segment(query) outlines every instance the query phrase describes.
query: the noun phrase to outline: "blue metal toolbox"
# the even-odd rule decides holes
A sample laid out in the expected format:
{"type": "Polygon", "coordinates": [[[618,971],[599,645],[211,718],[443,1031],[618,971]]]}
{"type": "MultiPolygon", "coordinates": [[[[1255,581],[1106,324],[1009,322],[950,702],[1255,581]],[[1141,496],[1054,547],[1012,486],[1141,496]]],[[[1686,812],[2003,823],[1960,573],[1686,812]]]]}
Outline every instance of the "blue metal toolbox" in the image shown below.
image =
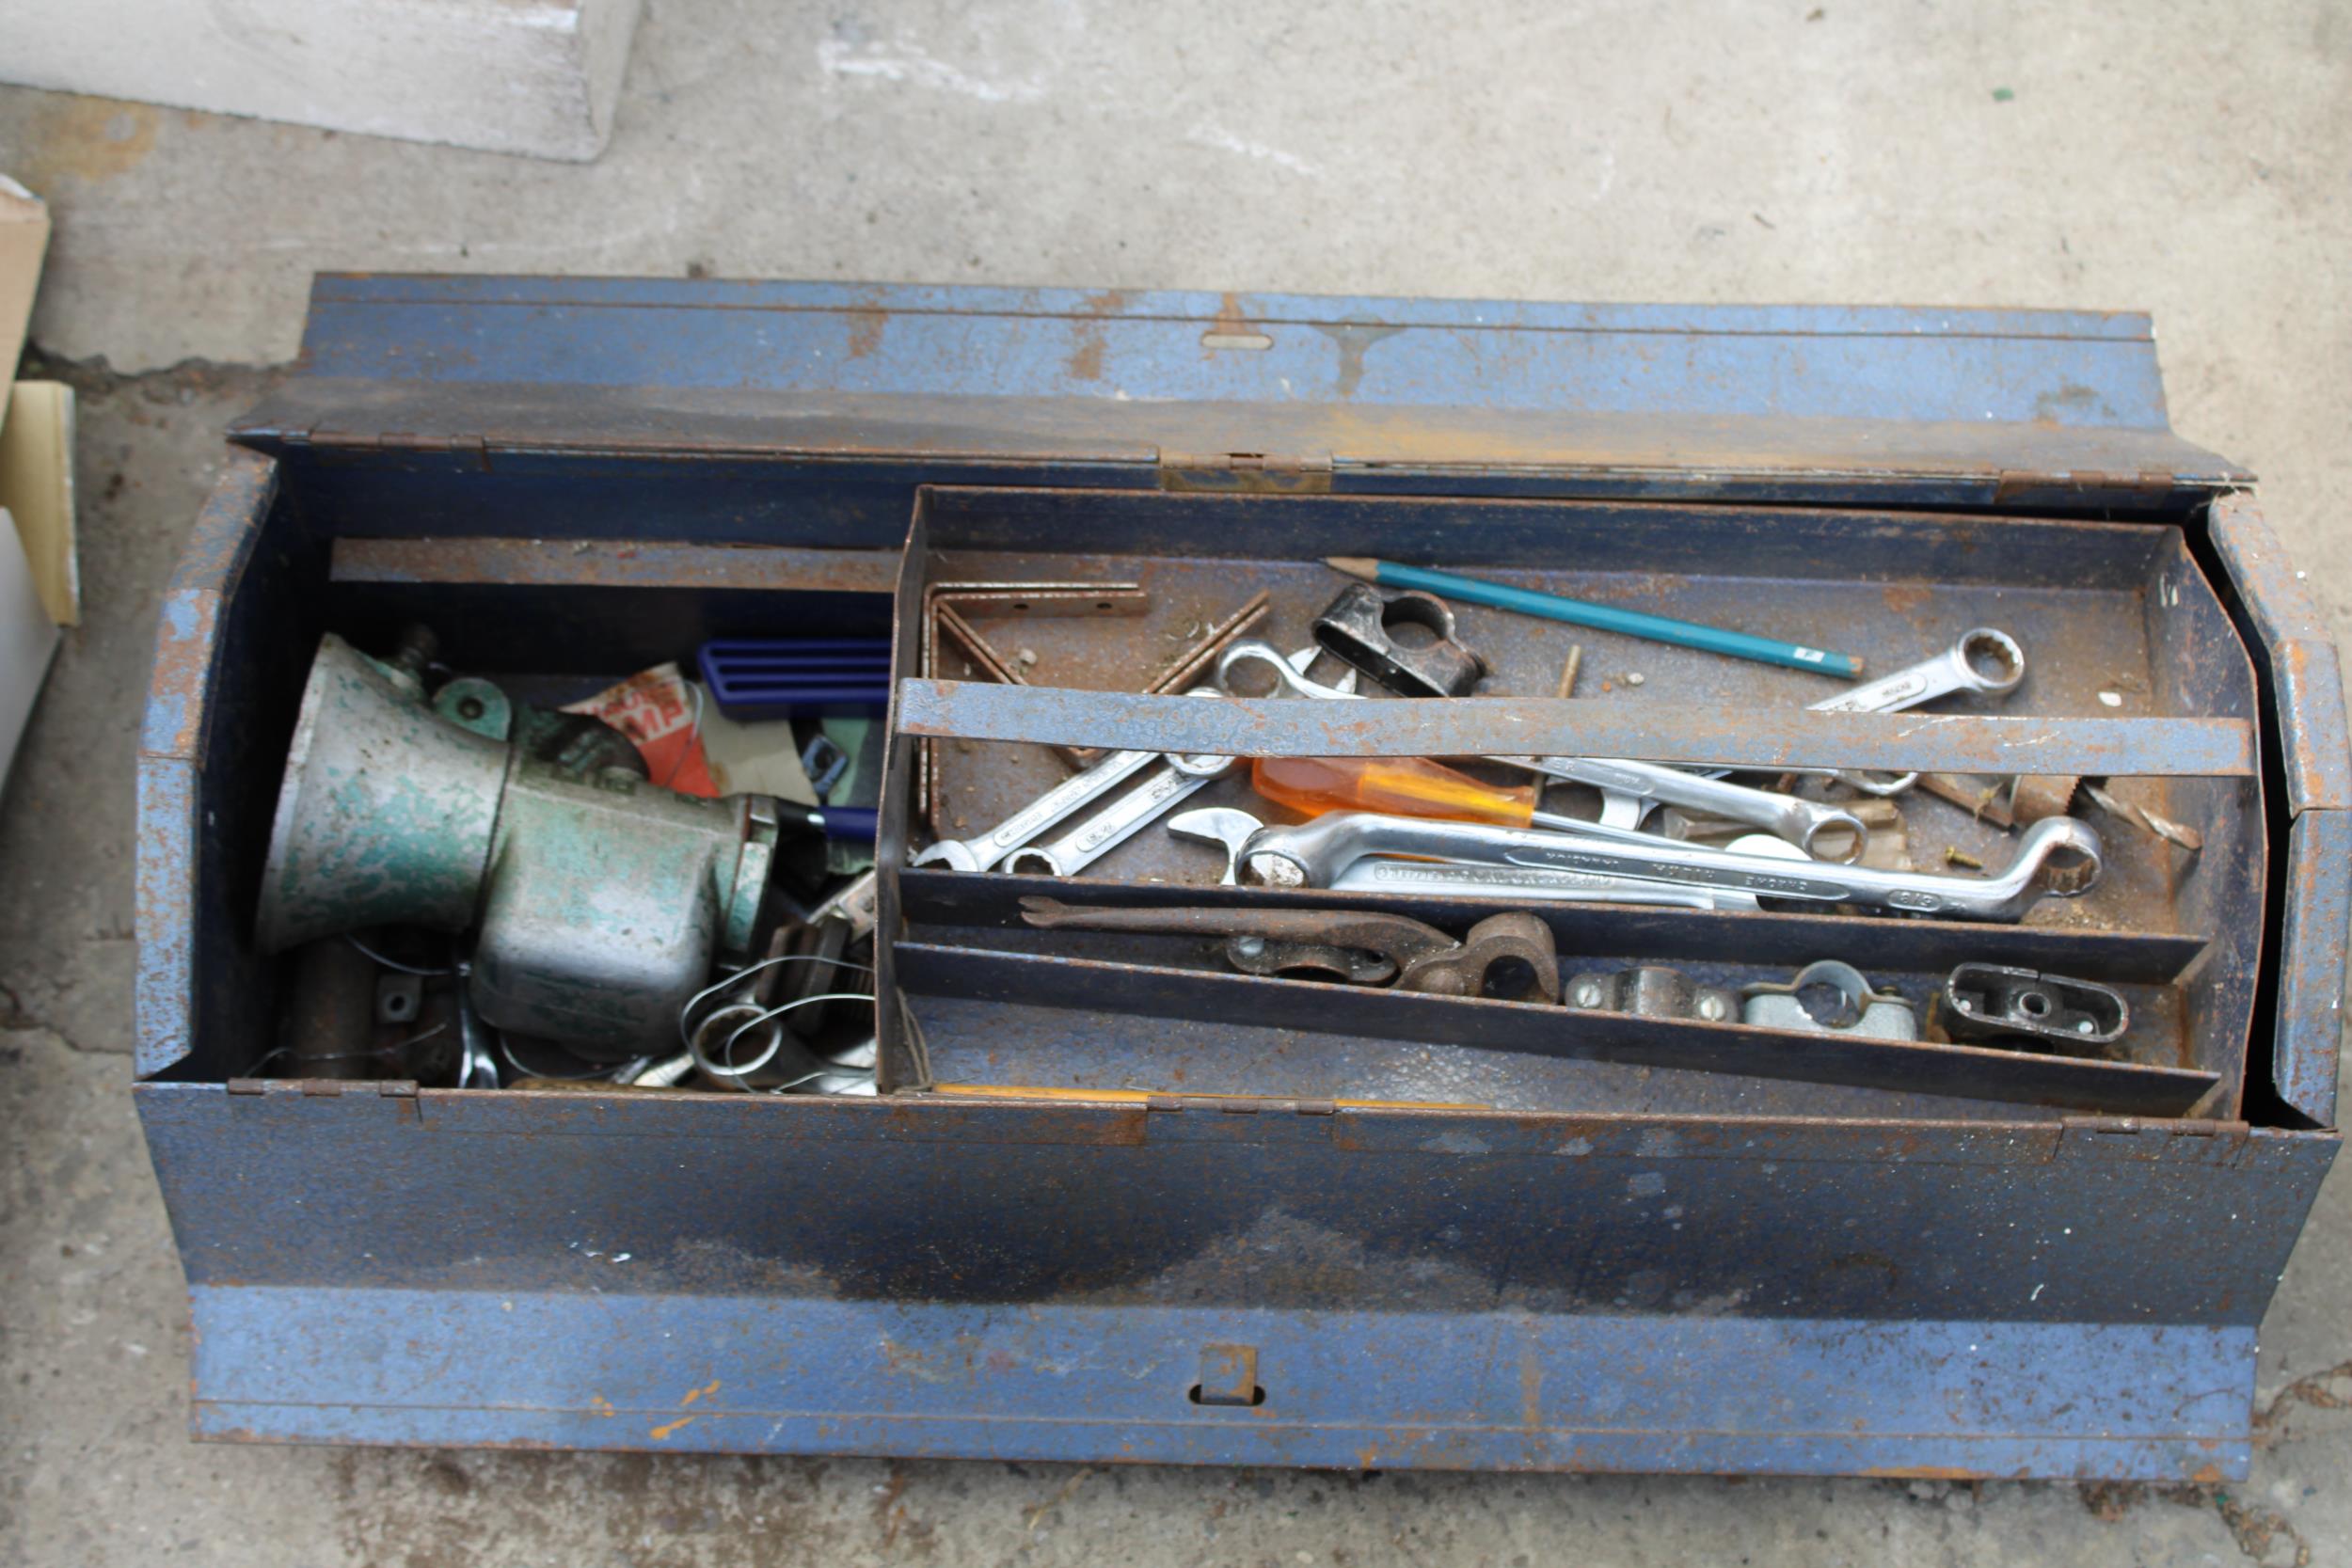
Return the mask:
{"type": "MultiPolygon", "coordinates": [[[[137,1103],[190,1286],[195,1433],[215,1439],[1437,1467],[2216,1479],[2246,1473],[2258,1324],[2333,1152],[2352,777],[2334,647],[2236,467],[2170,435],[2147,320],[2068,312],[1649,307],[531,277],[322,277],[298,372],[243,421],[165,603],[140,763],[137,1103]],[[586,690],[723,638],[894,638],[876,883],[876,1062],[870,1096],[438,1086],[430,1077],[289,1076],[275,1045],[293,980],[253,940],[278,781],[322,636],[381,655],[416,621],[437,632],[439,661],[532,691],[586,690]],[[1549,902],[1414,880],[1320,890],[1220,882],[1220,853],[1152,826],[1072,877],[908,863],[911,851],[994,824],[1063,774],[1049,746],[1251,758],[1555,753],[2044,781],[2098,833],[2098,884],[1992,924],[1763,905],[1549,902]],[[1695,1017],[1309,983],[1208,963],[1188,936],[1028,926],[1023,898],[1100,910],[1344,911],[1450,925],[1531,909],[1569,977],[1664,963],[1728,994],[1834,958],[1915,1000],[1966,962],[2093,977],[2131,1004],[2129,1048],[2090,1054],[1835,1037],[1695,1017]],[[2015,694],[1903,716],[1812,711],[1823,676],[1457,605],[1486,677],[1477,695],[1433,704],[1137,695],[1206,629],[1245,617],[1276,650],[1308,649],[1340,555],[1460,567],[1557,594],[1821,643],[1891,671],[1987,626],[2026,650],[2015,694]],[[1127,586],[1118,612],[1023,621],[993,685],[928,649],[933,589],[1070,580],[1127,586]]],[[[1914,791],[1903,832],[1918,871],[2007,864],[2030,816],[2022,786],[1997,811],[1914,791]]],[[[1204,782],[1189,806],[1249,806],[1245,766],[1204,782]]]]}

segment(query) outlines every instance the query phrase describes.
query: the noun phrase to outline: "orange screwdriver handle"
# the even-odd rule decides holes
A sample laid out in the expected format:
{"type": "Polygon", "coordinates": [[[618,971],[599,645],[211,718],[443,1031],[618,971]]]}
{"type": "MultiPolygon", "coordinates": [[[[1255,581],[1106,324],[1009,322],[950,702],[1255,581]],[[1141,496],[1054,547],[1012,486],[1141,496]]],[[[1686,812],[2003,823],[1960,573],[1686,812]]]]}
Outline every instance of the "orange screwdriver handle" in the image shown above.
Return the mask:
{"type": "Polygon", "coordinates": [[[1342,811],[1359,811],[1416,817],[1481,822],[1520,828],[1529,827],[1536,800],[1535,785],[1517,789],[1489,785],[1439,764],[1421,758],[1261,758],[1252,763],[1252,786],[1263,797],[1311,816],[1342,811]]]}

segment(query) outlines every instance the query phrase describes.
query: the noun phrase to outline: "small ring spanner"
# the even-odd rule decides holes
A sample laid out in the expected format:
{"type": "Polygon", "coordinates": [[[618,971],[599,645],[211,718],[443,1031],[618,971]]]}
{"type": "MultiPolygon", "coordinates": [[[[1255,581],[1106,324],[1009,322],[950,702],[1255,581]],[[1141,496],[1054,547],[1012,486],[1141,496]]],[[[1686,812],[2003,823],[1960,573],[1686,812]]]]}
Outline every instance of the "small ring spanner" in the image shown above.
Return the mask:
{"type": "MultiPolygon", "coordinates": [[[[919,867],[942,865],[960,872],[982,871],[1041,833],[1096,800],[1163,756],[1162,752],[1126,750],[1113,753],[1045,792],[977,841],[942,840],[911,856],[910,864],[919,867]]],[[[1221,756],[1181,756],[1167,753],[1168,765],[1177,771],[1215,777],[1231,768],[1232,759],[1221,756]]],[[[1205,685],[1185,694],[1214,698],[1222,694],[1205,685]]]]}
{"type": "MultiPolygon", "coordinates": [[[[2026,665],[2021,646],[2005,632],[1987,626],[1966,630],[1948,649],[1917,663],[1807,705],[1811,711],[1890,713],[1903,711],[1947,695],[1963,692],[2004,697],[2021,684],[2026,665]],[[1996,673],[1988,675],[1977,668],[1978,657],[1992,665],[1996,673]]],[[[1883,797],[1903,793],[1916,783],[1916,772],[1883,776],[1857,770],[1837,770],[1834,776],[1865,793],[1883,797]]]]}
{"type": "Polygon", "coordinates": [[[1237,861],[1268,885],[1326,887],[1356,862],[1370,855],[1406,856],[1533,868],[1559,868],[1648,880],[1728,888],[1770,898],[1833,904],[1847,903],[1900,912],[2014,923],[2047,893],[2073,897],[2094,883],[2102,865],[2101,841],[2088,825],[2071,817],[2051,817],[2036,824],[2022,836],[2009,866],[1984,878],[1964,878],[1777,859],[1661,841],[1643,847],[1569,834],[1359,813],[1333,813],[1297,825],[1263,828],[1242,845],[1237,861]]]}
{"type": "MultiPolygon", "coordinates": [[[[1171,758],[1138,787],[1084,821],[1051,844],[1027,846],[1011,851],[1005,863],[1009,873],[1070,877],[1110,851],[1157,817],[1231,770],[1238,758],[1207,756],[1182,760],[1171,758]]],[[[1291,655],[1284,668],[1302,673],[1322,650],[1312,645],[1291,655]]],[[[1347,672],[1338,694],[1352,697],[1357,673],[1347,672]]]]}
{"type": "MultiPolygon", "coordinates": [[[[1627,760],[1560,757],[1495,757],[1487,760],[1598,787],[1605,802],[1601,822],[1590,826],[1594,836],[1623,837],[1632,834],[1653,805],[1669,803],[1708,812],[1763,828],[1813,855],[1823,838],[1847,833],[1849,847],[1837,860],[1857,861],[1867,845],[1867,827],[1849,810],[1788,795],[1752,788],[1660,764],[1627,760]]],[[[1280,663],[1279,656],[1263,641],[1248,641],[1232,644],[1218,659],[1218,681],[1233,696],[1228,673],[1241,664],[1263,664],[1276,671],[1278,685],[1298,696],[1354,699],[1358,694],[1322,687],[1280,663]]],[[[1654,835],[1641,834],[1632,842],[1648,842],[1654,835]]]]}

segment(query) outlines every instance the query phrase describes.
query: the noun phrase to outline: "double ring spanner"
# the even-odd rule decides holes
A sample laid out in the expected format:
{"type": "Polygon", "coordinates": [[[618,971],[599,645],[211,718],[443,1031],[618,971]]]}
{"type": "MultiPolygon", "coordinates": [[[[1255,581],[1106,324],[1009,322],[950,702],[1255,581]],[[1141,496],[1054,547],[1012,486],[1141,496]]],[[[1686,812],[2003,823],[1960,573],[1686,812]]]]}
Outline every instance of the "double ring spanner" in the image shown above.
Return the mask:
{"type": "MultiPolygon", "coordinates": [[[[1752,911],[1761,908],[1753,895],[1734,890],[1645,881],[1577,871],[1367,857],[1352,863],[1330,883],[1329,891],[1484,897],[1496,902],[1606,902],[1647,906],[1752,911]]],[[[1235,885],[1239,852],[1263,824],[1260,819],[1237,808],[1215,807],[1193,810],[1168,821],[1173,835],[1220,846],[1228,860],[1220,884],[1235,885]]],[[[1801,856],[1801,851],[1767,835],[1756,834],[1734,842],[1731,847],[1770,858],[1801,856]]]]}
{"type": "Polygon", "coordinates": [[[1901,912],[1991,921],[2016,922],[2047,892],[2069,897],[2092,886],[2101,867],[2101,843],[2090,826],[2071,817],[2046,818],[2024,833],[2009,866],[1984,878],[1963,878],[1776,859],[1659,840],[1654,846],[1475,824],[1358,813],[1333,813],[1298,825],[1263,828],[1241,846],[1239,863],[1267,885],[1325,887],[1366,855],[1406,856],[1519,867],[1585,871],[1631,879],[1726,888],[1774,899],[1862,906],[1901,912]]]}
{"type": "MultiPolygon", "coordinates": [[[[1653,806],[1663,803],[1706,811],[1762,828],[1814,855],[1821,842],[1848,834],[1840,860],[1858,860],[1867,841],[1867,828],[1849,810],[1780,793],[1756,789],[1660,764],[1614,759],[1496,757],[1493,761],[1597,787],[1603,796],[1602,818],[1592,830],[1597,836],[1617,837],[1636,830],[1653,806]]],[[[1279,687],[1299,696],[1350,699],[1358,694],[1320,686],[1282,664],[1274,649],[1260,641],[1236,641],[1219,657],[1218,677],[1230,696],[1233,694],[1229,674],[1241,665],[1263,664],[1275,671],[1279,687]]]]}
{"type": "MultiPolygon", "coordinates": [[[[1168,810],[1232,769],[1238,758],[1203,756],[1184,759],[1170,758],[1142,784],[1053,843],[1015,849],[1005,862],[1009,873],[1070,877],[1106,853],[1168,810]]],[[[1311,646],[1291,654],[1284,668],[1303,673],[1321,650],[1311,646]]],[[[1352,669],[1343,676],[1339,694],[1352,697],[1357,677],[1352,669]]]]}

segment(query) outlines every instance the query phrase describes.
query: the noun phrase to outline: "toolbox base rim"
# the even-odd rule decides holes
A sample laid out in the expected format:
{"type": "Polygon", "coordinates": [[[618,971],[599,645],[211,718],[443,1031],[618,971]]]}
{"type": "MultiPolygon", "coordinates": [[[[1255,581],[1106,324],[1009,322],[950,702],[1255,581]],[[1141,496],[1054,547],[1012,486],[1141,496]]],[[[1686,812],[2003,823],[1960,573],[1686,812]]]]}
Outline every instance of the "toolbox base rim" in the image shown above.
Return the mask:
{"type": "Polygon", "coordinates": [[[961,1306],[743,1297],[211,1286],[192,1291],[197,1348],[193,1433],[199,1440],[1302,1466],[1350,1470],[1436,1469],[2221,1481],[2248,1474],[2257,1333],[2249,1326],[1784,1319],[1620,1314],[1331,1313],[1208,1307],[961,1306]],[[1232,1365],[1246,1351],[1261,1403],[1200,1403],[1200,1379],[1232,1365]],[[552,1360],[548,1403],[516,1402],[513,1370],[552,1360]]]}

